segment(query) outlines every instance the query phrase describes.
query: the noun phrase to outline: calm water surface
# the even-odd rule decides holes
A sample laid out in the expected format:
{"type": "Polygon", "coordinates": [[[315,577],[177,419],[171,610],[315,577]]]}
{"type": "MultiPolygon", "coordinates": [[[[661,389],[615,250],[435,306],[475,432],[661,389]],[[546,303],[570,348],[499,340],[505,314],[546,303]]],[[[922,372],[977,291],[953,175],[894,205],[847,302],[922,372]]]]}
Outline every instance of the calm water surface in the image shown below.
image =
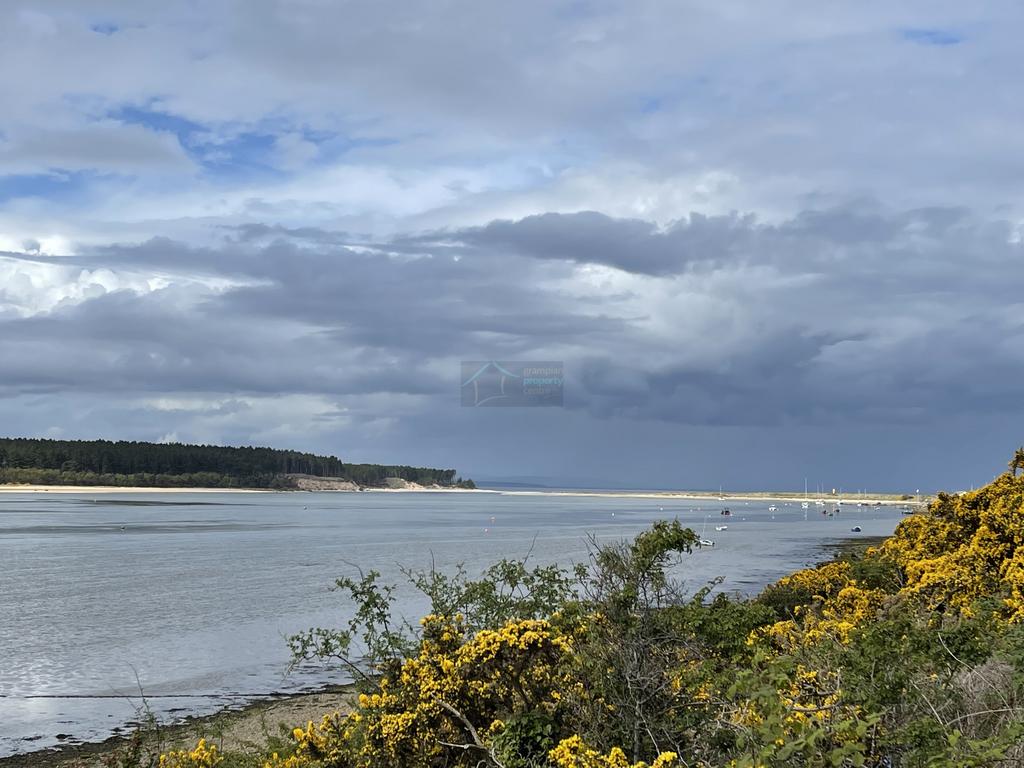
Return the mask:
{"type": "MultiPolygon", "coordinates": [[[[897,509],[845,506],[838,517],[825,517],[812,505],[807,515],[797,503],[769,512],[770,501],[730,502],[733,517],[721,518],[721,502],[537,495],[426,493],[159,494],[77,495],[0,493],[0,756],[43,748],[60,742],[102,739],[137,717],[142,689],[152,710],[167,717],[203,713],[273,692],[298,690],[345,679],[316,670],[288,673],[287,635],[312,626],[338,626],[345,616],[345,602],[329,589],[335,578],[373,567],[397,583],[399,566],[451,568],[462,561],[473,576],[500,557],[520,557],[532,549],[533,562],[570,564],[586,558],[586,535],[593,532],[602,542],[632,536],[654,520],[677,517],[717,544],[687,557],[679,575],[695,590],[714,577],[724,577],[722,588],[751,593],[789,571],[823,558],[821,546],[849,536],[890,535],[900,517],[897,509]]],[[[414,618],[424,606],[409,589],[400,592],[400,609],[414,618]]]]}

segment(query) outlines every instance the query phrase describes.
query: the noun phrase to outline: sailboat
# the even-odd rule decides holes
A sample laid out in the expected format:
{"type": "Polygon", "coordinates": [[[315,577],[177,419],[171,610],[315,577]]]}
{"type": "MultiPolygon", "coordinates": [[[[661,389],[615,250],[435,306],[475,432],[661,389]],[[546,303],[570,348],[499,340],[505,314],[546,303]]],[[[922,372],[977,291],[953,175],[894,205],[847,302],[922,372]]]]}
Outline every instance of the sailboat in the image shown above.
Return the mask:
{"type": "Polygon", "coordinates": [[[815,505],[820,506],[825,506],[825,501],[820,498],[823,494],[823,490],[819,484],[818,490],[818,494],[819,498],[815,501],[815,505]]]}
{"type": "Polygon", "coordinates": [[[801,508],[805,510],[809,509],[809,502],[807,501],[808,495],[807,483],[807,479],[805,477],[805,487],[804,500],[801,504],[801,508]]]}
{"type": "Polygon", "coordinates": [[[714,541],[704,538],[706,527],[707,521],[707,517],[705,514],[704,523],[702,529],[701,536],[698,540],[699,546],[704,547],[712,547],[715,545],[714,541]]]}

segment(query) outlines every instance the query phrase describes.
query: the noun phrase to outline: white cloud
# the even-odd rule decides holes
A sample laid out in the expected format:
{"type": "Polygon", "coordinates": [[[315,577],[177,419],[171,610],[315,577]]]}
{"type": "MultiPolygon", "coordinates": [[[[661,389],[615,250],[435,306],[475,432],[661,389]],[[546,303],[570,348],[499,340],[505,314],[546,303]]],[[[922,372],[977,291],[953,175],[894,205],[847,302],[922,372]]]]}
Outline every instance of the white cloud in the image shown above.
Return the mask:
{"type": "Polygon", "coordinates": [[[26,125],[5,126],[6,137],[0,144],[0,174],[44,174],[59,171],[91,171],[106,173],[140,174],[150,172],[163,173],[170,172],[187,173],[195,168],[173,134],[149,131],[141,127],[106,120],[58,130],[26,125]]]}
{"type": "MultiPolygon", "coordinates": [[[[445,6],[414,0],[399,12],[369,0],[341,3],[258,0],[237,5],[57,0],[0,7],[0,247],[0,318],[11,331],[2,340],[7,419],[40,433],[59,419],[68,434],[91,435],[113,422],[136,436],[343,447],[367,455],[375,448],[427,450],[413,426],[469,456],[480,450],[469,416],[444,410],[448,375],[462,355],[544,356],[572,361],[579,402],[558,418],[595,445],[657,432],[664,448],[670,424],[743,429],[756,443],[766,423],[819,423],[845,418],[923,425],[942,408],[1016,416],[1009,390],[1024,360],[1013,279],[1024,209],[1019,180],[1024,170],[1024,104],[1014,99],[1022,8],[1012,4],[869,2],[845,5],[711,0],[671,5],[651,0],[617,4],[456,2],[445,6]],[[906,40],[905,29],[937,30],[958,44],[938,47],[906,40]],[[499,218],[522,239],[502,239],[484,225],[499,218]],[[624,221],[541,216],[595,211],[624,221]],[[980,382],[972,367],[994,372],[980,382]]],[[[521,422],[558,442],[538,415],[521,422]]]]}

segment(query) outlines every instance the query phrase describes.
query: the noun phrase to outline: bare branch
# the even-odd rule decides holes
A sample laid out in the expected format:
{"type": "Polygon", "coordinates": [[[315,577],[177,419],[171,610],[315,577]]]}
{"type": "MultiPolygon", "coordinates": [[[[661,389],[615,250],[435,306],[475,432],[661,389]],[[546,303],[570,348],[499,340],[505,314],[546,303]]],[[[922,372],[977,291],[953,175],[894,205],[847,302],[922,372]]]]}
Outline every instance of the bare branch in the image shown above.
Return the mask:
{"type": "Polygon", "coordinates": [[[482,742],[476,729],[468,719],[458,710],[452,705],[441,699],[436,699],[442,708],[443,708],[459,720],[466,729],[471,737],[473,744],[469,745],[460,745],[448,744],[447,746],[463,749],[475,748],[486,752],[494,764],[499,768],[505,768],[503,764],[496,757],[492,749],[482,742]]]}

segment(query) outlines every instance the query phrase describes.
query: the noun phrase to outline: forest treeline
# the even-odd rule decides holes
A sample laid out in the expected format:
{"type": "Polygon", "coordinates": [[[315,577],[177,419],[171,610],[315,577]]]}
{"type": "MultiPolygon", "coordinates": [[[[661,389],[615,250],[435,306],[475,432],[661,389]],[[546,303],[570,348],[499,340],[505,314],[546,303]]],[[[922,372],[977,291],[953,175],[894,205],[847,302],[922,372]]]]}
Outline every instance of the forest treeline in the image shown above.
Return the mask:
{"type": "Polygon", "coordinates": [[[360,486],[373,487],[384,485],[389,477],[424,485],[472,487],[472,482],[457,477],[455,470],[392,465],[347,464],[336,457],[262,447],[241,447],[124,441],[88,441],[23,438],[0,438],[0,483],[23,483],[53,485],[90,485],[148,487],[206,487],[290,489],[296,487],[295,475],[350,481],[360,486]]]}

